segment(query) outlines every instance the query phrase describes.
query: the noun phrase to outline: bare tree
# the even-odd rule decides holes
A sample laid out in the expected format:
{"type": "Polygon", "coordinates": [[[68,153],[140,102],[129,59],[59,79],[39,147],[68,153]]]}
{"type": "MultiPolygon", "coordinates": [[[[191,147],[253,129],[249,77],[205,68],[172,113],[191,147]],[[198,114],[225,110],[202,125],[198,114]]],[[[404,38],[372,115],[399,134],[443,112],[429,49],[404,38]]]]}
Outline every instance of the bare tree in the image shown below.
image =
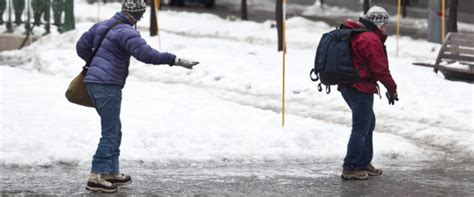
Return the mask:
{"type": "Polygon", "coordinates": [[[457,21],[457,16],[458,0],[450,0],[449,9],[449,23],[448,32],[458,32],[457,21]]]}
{"type": "Polygon", "coordinates": [[[278,42],[278,51],[282,51],[283,49],[283,11],[283,0],[277,0],[276,3],[276,9],[275,14],[277,26],[278,42]]]}
{"type": "Polygon", "coordinates": [[[247,0],[242,0],[241,3],[241,19],[244,20],[248,20],[247,5],[247,0]]]}
{"type": "Polygon", "coordinates": [[[410,0],[401,0],[402,8],[402,17],[406,17],[407,15],[407,8],[410,4],[410,0]]]}
{"type": "Polygon", "coordinates": [[[370,0],[364,0],[363,3],[363,9],[365,15],[368,11],[370,7],[370,0]]]}
{"type": "Polygon", "coordinates": [[[157,20],[156,9],[155,0],[151,0],[151,7],[150,30],[150,36],[156,36],[158,32],[157,31],[158,29],[157,24],[157,20]]]}

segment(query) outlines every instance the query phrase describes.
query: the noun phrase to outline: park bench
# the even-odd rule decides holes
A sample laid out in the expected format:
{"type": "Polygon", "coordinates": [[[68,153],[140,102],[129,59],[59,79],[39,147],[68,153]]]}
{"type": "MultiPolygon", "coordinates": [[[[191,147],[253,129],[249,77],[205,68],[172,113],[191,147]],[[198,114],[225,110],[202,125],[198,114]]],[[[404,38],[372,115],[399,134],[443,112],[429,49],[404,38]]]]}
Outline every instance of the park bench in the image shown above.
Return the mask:
{"type": "Polygon", "coordinates": [[[474,34],[470,33],[458,33],[450,32],[447,36],[444,43],[441,48],[437,57],[435,64],[419,63],[413,63],[413,65],[430,67],[434,68],[435,72],[441,71],[447,80],[458,80],[470,82],[474,82],[474,34]]]}

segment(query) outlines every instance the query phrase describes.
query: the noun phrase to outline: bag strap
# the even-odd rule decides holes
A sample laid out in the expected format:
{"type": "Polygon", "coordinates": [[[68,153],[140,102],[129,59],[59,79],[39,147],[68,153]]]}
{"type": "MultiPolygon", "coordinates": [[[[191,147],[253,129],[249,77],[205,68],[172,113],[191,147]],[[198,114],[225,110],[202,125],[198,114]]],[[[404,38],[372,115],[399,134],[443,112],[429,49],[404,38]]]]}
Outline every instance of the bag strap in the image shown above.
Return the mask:
{"type": "MultiPolygon", "coordinates": [[[[354,29],[348,29],[351,30],[351,32],[359,33],[366,32],[371,32],[371,30],[366,28],[356,28],[354,29]]],[[[339,30],[343,29],[347,29],[349,28],[346,28],[344,24],[341,24],[337,26],[336,29],[339,30]]]]}
{"type": "Polygon", "coordinates": [[[92,56],[90,58],[87,62],[85,66],[83,66],[83,70],[82,70],[81,74],[85,76],[88,70],[89,70],[90,64],[91,64],[93,59],[97,53],[103,41],[106,37],[109,32],[115,27],[123,22],[122,20],[118,20],[109,28],[101,39],[98,46],[97,47],[93,52],[92,56]]]}

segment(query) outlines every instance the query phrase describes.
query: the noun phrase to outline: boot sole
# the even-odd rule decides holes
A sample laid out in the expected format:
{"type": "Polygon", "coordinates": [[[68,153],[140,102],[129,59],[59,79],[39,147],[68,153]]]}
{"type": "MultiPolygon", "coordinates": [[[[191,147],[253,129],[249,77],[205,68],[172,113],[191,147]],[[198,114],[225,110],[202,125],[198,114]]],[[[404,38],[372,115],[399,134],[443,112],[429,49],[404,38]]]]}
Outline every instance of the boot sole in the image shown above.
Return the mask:
{"type": "Polygon", "coordinates": [[[128,186],[133,182],[131,181],[127,181],[129,182],[119,183],[112,183],[120,187],[124,187],[128,186]]]}
{"type": "Polygon", "coordinates": [[[363,177],[356,177],[352,176],[348,177],[343,175],[341,175],[341,178],[344,180],[367,180],[369,176],[363,177]]]}
{"type": "Polygon", "coordinates": [[[113,189],[109,189],[101,188],[86,186],[86,190],[94,192],[100,192],[109,193],[113,193],[117,191],[117,188],[113,189]]]}
{"type": "Polygon", "coordinates": [[[369,176],[379,176],[383,174],[383,172],[378,173],[374,173],[366,171],[369,176]]]}

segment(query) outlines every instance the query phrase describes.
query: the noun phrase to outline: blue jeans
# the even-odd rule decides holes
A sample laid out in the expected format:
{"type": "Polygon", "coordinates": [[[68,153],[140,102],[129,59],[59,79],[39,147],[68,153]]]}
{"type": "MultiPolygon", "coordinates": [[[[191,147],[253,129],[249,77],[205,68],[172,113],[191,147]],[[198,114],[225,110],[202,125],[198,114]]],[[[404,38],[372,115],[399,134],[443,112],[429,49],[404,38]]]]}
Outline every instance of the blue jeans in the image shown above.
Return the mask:
{"type": "Polygon", "coordinates": [[[347,148],[347,152],[343,166],[344,170],[357,170],[365,167],[370,164],[373,157],[373,141],[372,137],[375,126],[375,115],[373,109],[373,104],[374,98],[373,94],[360,92],[351,87],[341,87],[340,90],[342,95],[352,112],[352,129],[347,148]]]}
{"type": "Polygon", "coordinates": [[[95,155],[93,156],[91,173],[108,174],[119,174],[119,161],[121,138],[122,137],[120,115],[122,95],[121,88],[120,86],[112,85],[86,83],[87,89],[92,102],[101,119],[101,136],[95,155]]]}

